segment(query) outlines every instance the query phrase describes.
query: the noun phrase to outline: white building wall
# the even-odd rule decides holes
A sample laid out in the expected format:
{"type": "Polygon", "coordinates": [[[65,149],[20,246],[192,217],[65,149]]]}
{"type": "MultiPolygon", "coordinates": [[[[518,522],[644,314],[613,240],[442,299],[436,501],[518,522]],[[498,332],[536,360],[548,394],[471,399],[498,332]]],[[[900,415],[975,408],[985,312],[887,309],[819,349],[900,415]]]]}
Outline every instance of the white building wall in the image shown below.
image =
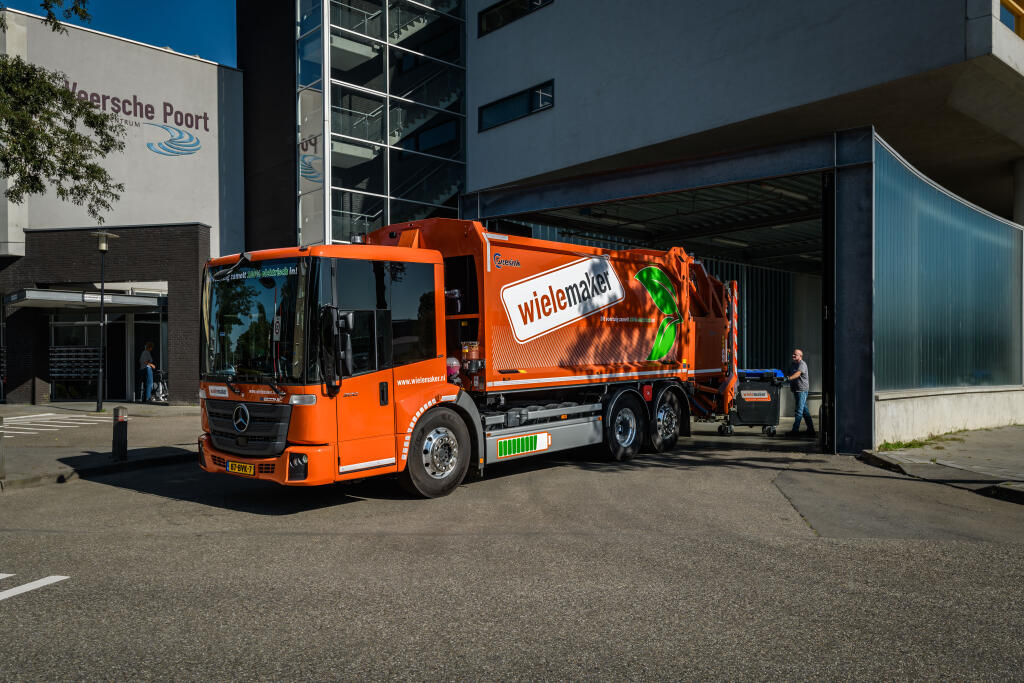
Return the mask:
{"type": "MultiPolygon", "coordinates": [[[[242,73],[210,62],[69,25],[67,34],[55,34],[36,17],[12,11],[6,13],[9,26],[4,52],[67,75],[67,86],[105,111],[118,114],[127,125],[126,148],[100,162],[124,188],[121,198],[104,217],[106,225],[160,224],[200,222],[211,226],[211,255],[243,250],[243,199],[241,105],[242,73]],[[191,142],[191,148],[180,149],[159,154],[159,144],[179,134],[191,142]]],[[[84,208],[61,200],[52,192],[31,197],[18,209],[0,213],[0,227],[11,241],[18,240],[22,229],[77,227],[95,224],[84,208]]]]}
{"type": "Polygon", "coordinates": [[[468,1],[468,191],[492,187],[851,92],[965,60],[968,14],[981,12],[990,37],[998,0],[866,0],[854,3],[809,3],[802,0],[690,2],[661,0],[633,4],[611,0],[559,0],[478,39],[476,14],[494,0],[468,1]],[[555,83],[554,108],[481,133],[475,129],[479,106],[552,79],[555,83]]]}

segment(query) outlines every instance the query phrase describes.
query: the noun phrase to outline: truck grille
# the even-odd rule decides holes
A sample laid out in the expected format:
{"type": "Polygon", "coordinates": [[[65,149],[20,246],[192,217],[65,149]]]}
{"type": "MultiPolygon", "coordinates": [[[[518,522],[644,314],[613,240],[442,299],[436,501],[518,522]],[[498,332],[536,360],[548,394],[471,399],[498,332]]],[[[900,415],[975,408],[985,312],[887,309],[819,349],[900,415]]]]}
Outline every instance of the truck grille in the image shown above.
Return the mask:
{"type": "Polygon", "coordinates": [[[219,450],[248,457],[269,457],[278,455],[285,450],[291,410],[291,405],[282,405],[207,399],[205,403],[213,445],[219,450]],[[244,404],[248,410],[250,418],[248,427],[242,432],[237,431],[233,423],[234,411],[239,404],[244,404]]]}

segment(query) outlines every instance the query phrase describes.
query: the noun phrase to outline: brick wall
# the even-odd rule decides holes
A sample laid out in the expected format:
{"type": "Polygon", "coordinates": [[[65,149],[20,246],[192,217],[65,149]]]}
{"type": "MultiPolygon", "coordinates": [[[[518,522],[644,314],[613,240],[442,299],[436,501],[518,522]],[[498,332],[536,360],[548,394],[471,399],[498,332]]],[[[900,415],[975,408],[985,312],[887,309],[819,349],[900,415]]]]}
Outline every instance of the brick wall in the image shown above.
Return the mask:
{"type": "MultiPolygon", "coordinates": [[[[201,270],[209,257],[210,227],[202,224],[104,228],[120,237],[112,241],[105,260],[105,278],[106,282],[166,280],[168,284],[168,331],[167,366],[171,403],[197,403],[201,270]]],[[[5,296],[20,289],[40,287],[61,289],[61,283],[98,282],[100,261],[96,237],[90,234],[98,228],[26,231],[26,256],[0,263],[0,294],[5,296]]],[[[42,403],[49,400],[48,353],[48,311],[21,309],[7,317],[6,337],[7,355],[7,392],[9,401],[42,403]]]]}

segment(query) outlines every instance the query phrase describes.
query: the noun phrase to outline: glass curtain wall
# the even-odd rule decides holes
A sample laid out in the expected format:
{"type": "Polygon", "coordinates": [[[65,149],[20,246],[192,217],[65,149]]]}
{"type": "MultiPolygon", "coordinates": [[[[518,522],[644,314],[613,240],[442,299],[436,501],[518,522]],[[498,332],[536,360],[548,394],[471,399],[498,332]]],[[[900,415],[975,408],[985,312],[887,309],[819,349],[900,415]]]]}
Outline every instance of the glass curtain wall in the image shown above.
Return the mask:
{"type": "Polygon", "coordinates": [[[1018,385],[1022,383],[1022,232],[1021,227],[989,214],[948,193],[911,168],[882,142],[875,140],[875,291],[874,306],[876,390],[888,390],[995,385],[1018,385]]]}
{"type": "Polygon", "coordinates": [[[457,198],[465,185],[465,75],[464,58],[465,29],[463,0],[332,0],[325,6],[314,0],[298,0],[299,165],[301,242],[347,241],[353,236],[392,223],[434,216],[457,217],[457,198]],[[304,73],[304,49],[321,49],[318,61],[309,56],[304,73]],[[324,144],[324,129],[330,132],[324,144]]]}

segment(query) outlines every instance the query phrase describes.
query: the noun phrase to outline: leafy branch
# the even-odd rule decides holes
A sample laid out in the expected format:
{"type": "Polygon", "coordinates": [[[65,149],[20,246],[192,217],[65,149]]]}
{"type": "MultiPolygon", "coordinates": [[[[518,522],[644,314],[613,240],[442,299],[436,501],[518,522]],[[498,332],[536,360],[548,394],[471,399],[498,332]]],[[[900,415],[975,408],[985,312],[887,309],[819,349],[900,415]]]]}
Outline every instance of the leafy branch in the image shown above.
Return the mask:
{"type": "MultiPolygon", "coordinates": [[[[51,186],[60,199],[86,208],[88,215],[98,223],[104,223],[102,213],[110,210],[125,189],[123,183],[116,183],[100,162],[115,151],[123,151],[126,126],[117,116],[101,112],[87,101],[79,99],[65,85],[67,78],[64,74],[27,63],[20,56],[0,55],[0,177],[7,179],[6,199],[20,204],[27,195],[42,194],[51,186]]],[[[75,17],[86,22],[91,19],[86,8],[88,0],[72,0],[66,8],[64,0],[43,0],[40,4],[45,14],[42,21],[55,32],[67,33],[57,14],[66,20],[75,17]]],[[[0,32],[7,29],[6,16],[0,12],[0,32]]],[[[0,11],[6,8],[0,0],[0,11]]]]}
{"type": "MultiPolygon", "coordinates": [[[[61,14],[66,21],[74,17],[84,22],[91,22],[91,16],[87,10],[87,0],[73,0],[70,7],[64,8],[64,0],[43,0],[40,4],[45,14],[42,21],[55,32],[67,34],[67,30],[56,15],[61,14]]],[[[7,27],[6,17],[0,13],[0,31],[6,31],[7,27]]],[[[0,0],[0,12],[6,9],[5,4],[0,0]]]]}

